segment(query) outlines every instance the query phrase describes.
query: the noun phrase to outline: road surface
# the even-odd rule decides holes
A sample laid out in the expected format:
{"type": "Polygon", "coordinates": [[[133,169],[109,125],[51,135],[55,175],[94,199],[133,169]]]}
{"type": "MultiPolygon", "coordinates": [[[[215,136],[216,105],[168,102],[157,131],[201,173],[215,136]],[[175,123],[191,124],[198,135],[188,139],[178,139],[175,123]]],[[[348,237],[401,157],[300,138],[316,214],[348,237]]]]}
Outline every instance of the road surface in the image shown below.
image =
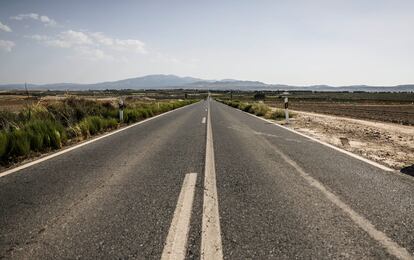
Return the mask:
{"type": "Polygon", "coordinates": [[[150,120],[0,178],[0,258],[11,259],[219,259],[281,259],[302,258],[325,259],[342,258],[411,259],[414,251],[414,179],[394,172],[389,172],[290,131],[215,101],[202,101],[150,120]]]}

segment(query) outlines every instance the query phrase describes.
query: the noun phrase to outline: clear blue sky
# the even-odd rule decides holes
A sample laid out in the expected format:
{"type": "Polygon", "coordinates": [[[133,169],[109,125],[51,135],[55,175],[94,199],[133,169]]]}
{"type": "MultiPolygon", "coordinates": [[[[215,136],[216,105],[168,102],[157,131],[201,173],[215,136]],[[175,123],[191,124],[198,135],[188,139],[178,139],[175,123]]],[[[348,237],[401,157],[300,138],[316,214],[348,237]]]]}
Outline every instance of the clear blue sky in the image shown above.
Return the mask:
{"type": "Polygon", "coordinates": [[[216,1],[212,0],[204,1],[108,1],[36,1],[0,0],[0,83],[18,83],[26,81],[32,83],[76,82],[87,83],[121,79],[149,74],[172,74],[212,79],[230,78],[296,85],[328,84],[337,86],[355,84],[388,85],[414,83],[414,0],[330,0],[216,1]]]}

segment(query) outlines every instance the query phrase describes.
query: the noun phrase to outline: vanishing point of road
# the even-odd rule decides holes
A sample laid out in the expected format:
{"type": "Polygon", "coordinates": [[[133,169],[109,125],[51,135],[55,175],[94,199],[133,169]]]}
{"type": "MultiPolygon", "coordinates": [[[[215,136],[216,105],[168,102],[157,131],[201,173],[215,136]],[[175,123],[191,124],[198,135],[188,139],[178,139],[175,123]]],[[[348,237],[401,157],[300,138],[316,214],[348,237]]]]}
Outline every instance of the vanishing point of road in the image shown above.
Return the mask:
{"type": "Polygon", "coordinates": [[[414,250],[414,179],[388,170],[271,123],[209,99],[164,114],[85,144],[70,149],[17,170],[0,173],[0,259],[255,259],[356,259],[412,259],[414,250]]]}

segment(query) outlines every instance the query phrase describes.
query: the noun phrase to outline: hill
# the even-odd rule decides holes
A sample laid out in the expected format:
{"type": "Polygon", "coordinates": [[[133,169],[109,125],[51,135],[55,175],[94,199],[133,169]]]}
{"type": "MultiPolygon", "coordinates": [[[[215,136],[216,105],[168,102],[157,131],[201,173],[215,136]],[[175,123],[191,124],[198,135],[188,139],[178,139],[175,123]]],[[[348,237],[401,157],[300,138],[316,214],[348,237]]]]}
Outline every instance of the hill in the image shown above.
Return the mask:
{"type": "MultiPolygon", "coordinates": [[[[414,85],[382,86],[373,86],[359,85],[335,87],[326,85],[298,86],[294,86],[278,84],[268,84],[258,81],[246,81],[233,79],[213,80],[207,80],[190,77],[181,77],[174,75],[166,75],[158,74],[115,81],[103,82],[91,84],[61,83],[39,85],[33,84],[28,84],[28,89],[47,90],[94,90],[117,89],[175,89],[179,88],[188,89],[231,90],[284,90],[331,91],[344,91],[353,92],[357,91],[374,92],[414,92],[414,85]]],[[[24,84],[6,84],[0,86],[0,90],[24,90],[24,84]]]]}

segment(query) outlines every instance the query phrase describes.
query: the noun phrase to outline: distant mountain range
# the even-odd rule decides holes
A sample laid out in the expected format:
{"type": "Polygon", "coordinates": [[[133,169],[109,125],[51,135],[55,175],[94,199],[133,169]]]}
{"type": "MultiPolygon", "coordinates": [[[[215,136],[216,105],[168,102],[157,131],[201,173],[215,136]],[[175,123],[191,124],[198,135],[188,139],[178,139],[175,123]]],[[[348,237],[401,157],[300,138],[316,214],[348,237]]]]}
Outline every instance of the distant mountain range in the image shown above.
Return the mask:
{"type": "MultiPolygon", "coordinates": [[[[59,83],[39,85],[33,84],[28,84],[28,88],[34,90],[91,90],[120,89],[176,89],[180,88],[185,89],[234,90],[297,90],[320,91],[347,91],[386,92],[414,92],[414,84],[393,86],[373,86],[359,85],[335,87],[326,85],[295,86],[276,84],[267,84],[257,81],[245,81],[233,79],[215,80],[207,80],[190,77],[181,77],[173,75],[148,75],[146,76],[133,78],[116,81],[96,83],[92,84],[59,83]]],[[[5,84],[0,86],[0,90],[24,90],[24,84],[5,84]]]]}

